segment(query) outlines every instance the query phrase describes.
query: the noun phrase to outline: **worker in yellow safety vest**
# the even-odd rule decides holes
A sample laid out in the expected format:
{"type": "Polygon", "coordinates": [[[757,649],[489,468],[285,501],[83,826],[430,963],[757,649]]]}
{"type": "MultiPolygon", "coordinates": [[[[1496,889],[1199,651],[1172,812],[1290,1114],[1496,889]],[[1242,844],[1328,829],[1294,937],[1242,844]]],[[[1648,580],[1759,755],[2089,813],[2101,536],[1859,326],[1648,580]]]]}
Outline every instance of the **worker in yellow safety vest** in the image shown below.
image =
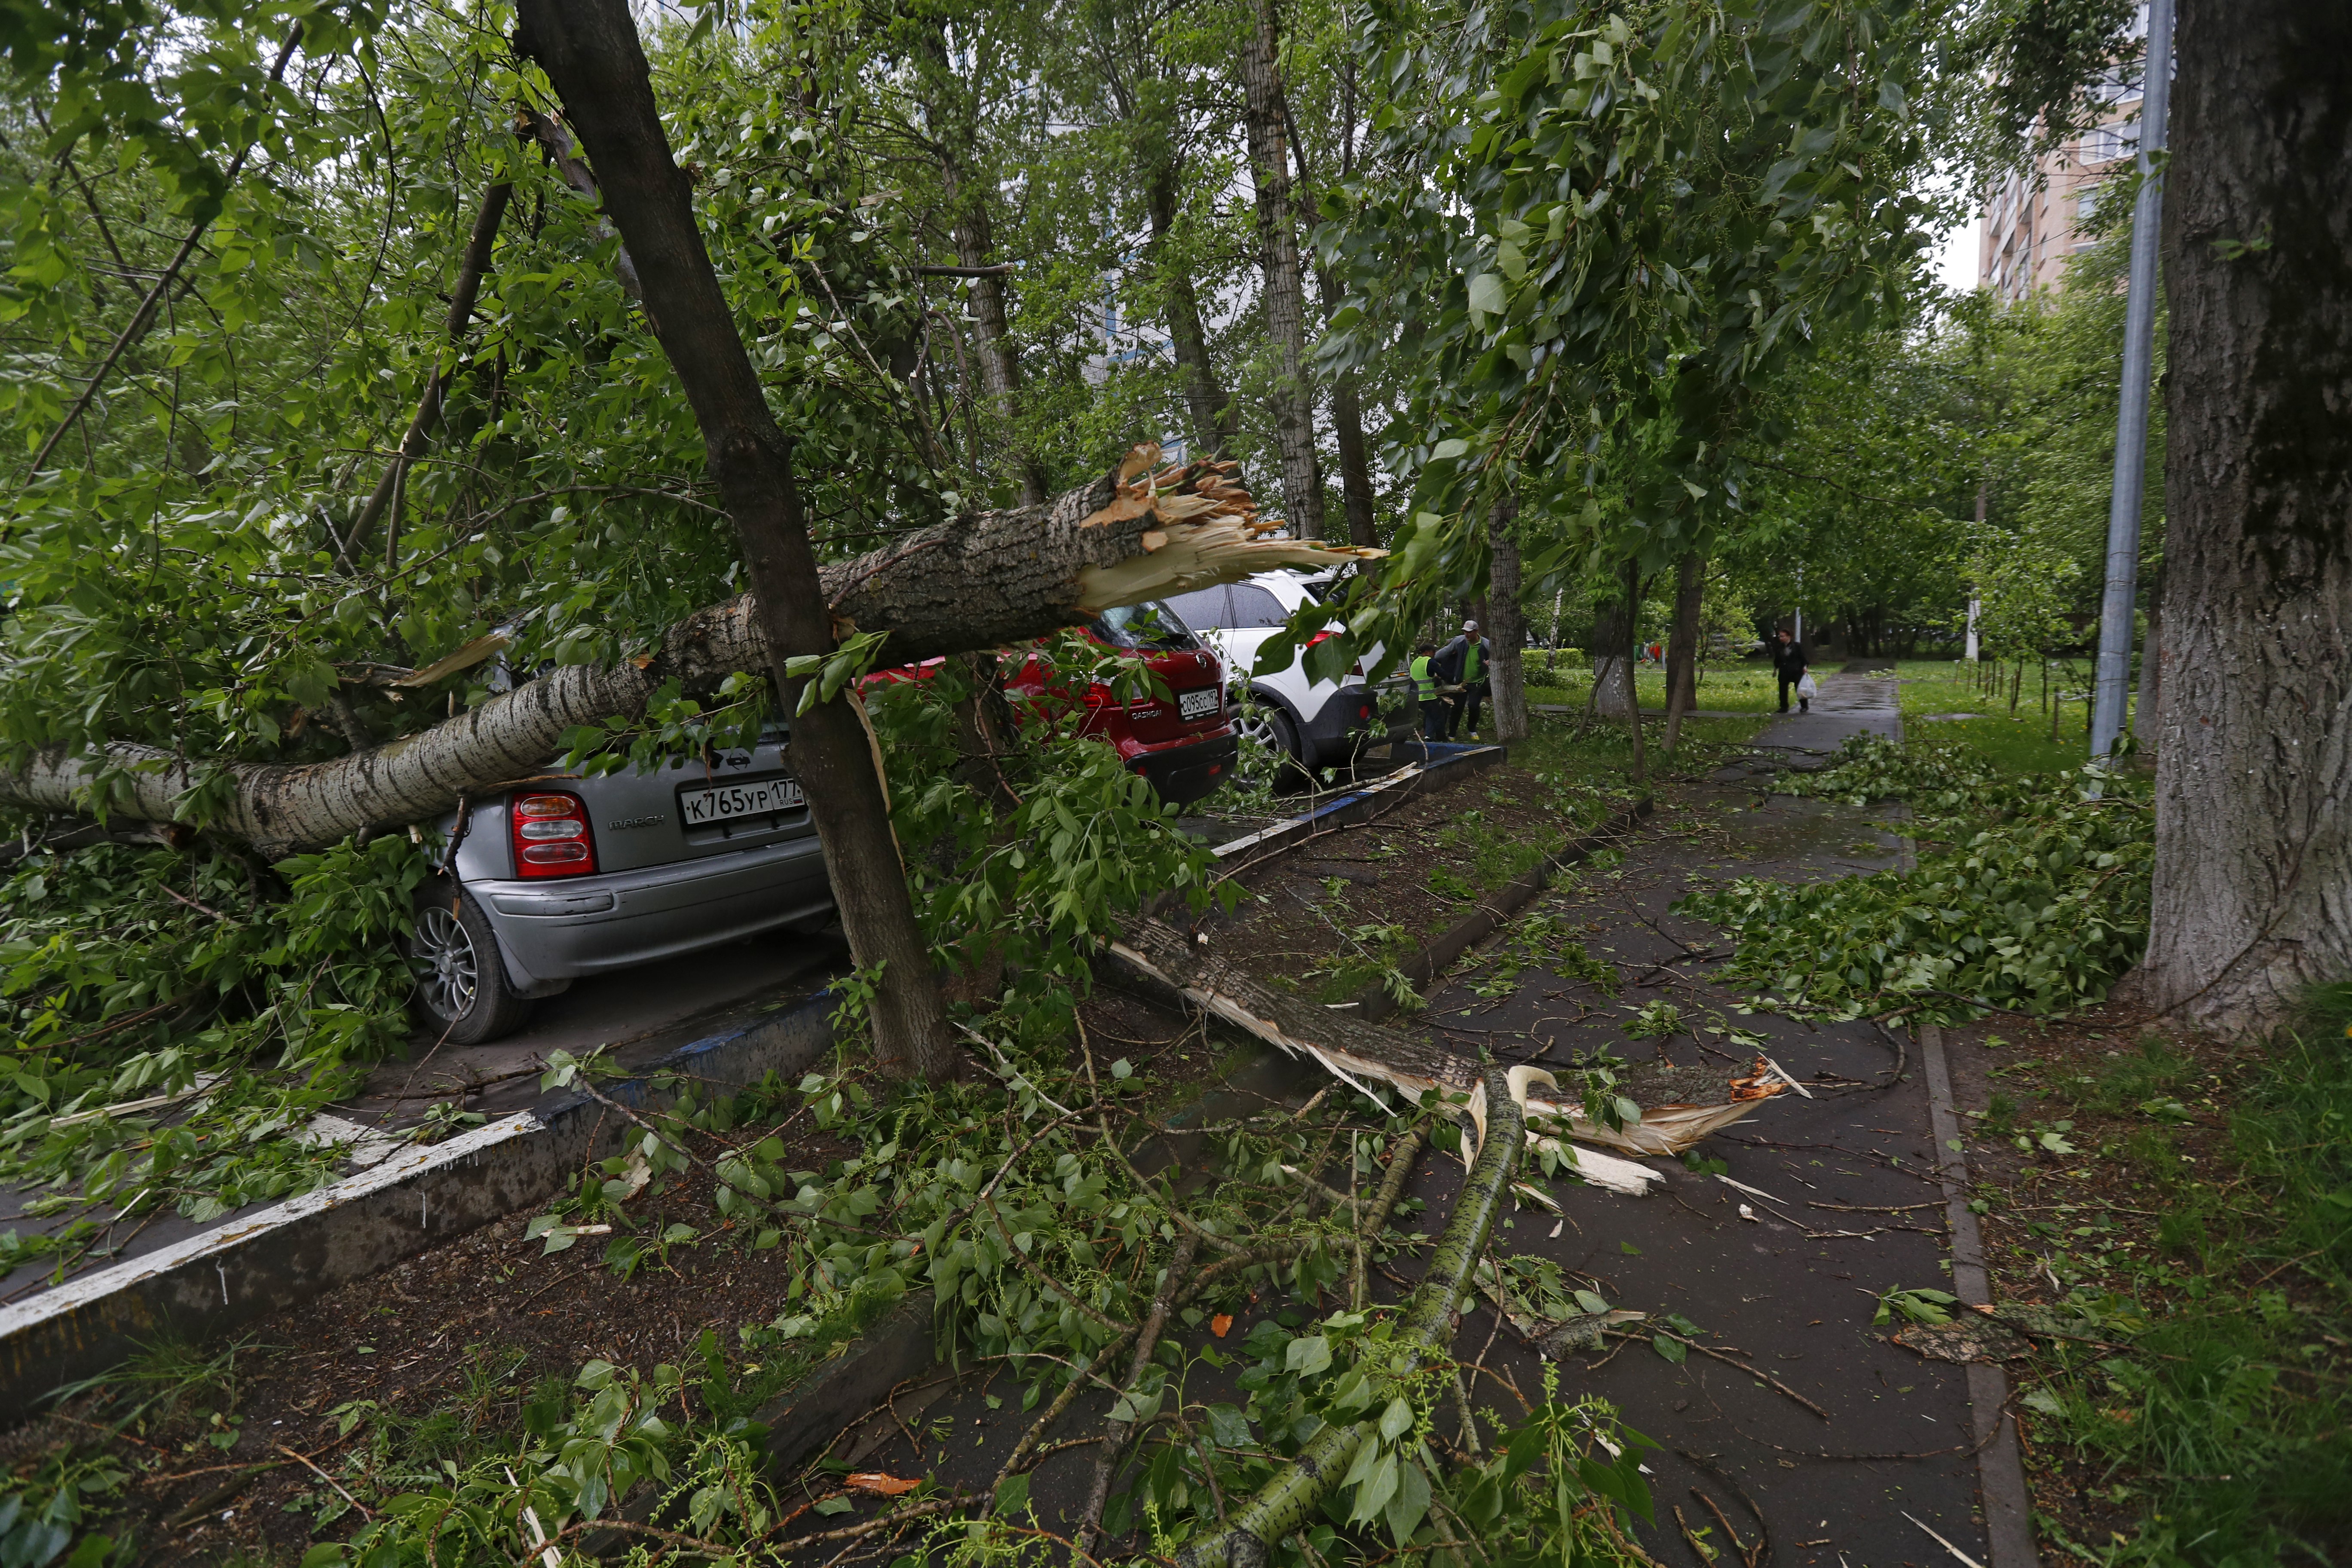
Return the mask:
{"type": "Polygon", "coordinates": [[[1427,741],[1443,740],[1446,708],[1439,698],[1439,683],[1430,671],[1431,657],[1435,651],[1434,644],[1426,642],[1418,646],[1409,666],[1409,672],[1414,683],[1414,691],[1422,720],[1423,739],[1427,741]]]}

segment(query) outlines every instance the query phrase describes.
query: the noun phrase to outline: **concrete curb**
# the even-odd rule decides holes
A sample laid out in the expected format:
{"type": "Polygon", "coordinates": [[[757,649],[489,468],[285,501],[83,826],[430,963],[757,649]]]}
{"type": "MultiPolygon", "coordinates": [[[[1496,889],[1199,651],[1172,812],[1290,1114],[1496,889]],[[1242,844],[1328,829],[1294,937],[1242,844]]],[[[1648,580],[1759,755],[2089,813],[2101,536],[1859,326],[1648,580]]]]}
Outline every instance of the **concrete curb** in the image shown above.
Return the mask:
{"type": "MultiPolygon", "coordinates": [[[[1973,1438],[1979,1445],[1979,1488],[1988,1541],[1989,1568],[2041,1568],[2015,1420],[2007,1408],[2010,1388],[2004,1369],[1997,1363],[1971,1362],[1965,1364],[1973,1438]]],[[[1942,1031],[1937,1026],[1924,1025],[1918,1029],[1939,1181],[1943,1192],[1950,1246],[1954,1295],[1970,1307],[1993,1304],[1977,1215],[1969,1206],[1968,1176],[1960,1127],[1942,1031]]],[[[1906,834],[1902,840],[1896,866],[1904,872],[1916,870],[1916,844],[1906,834]]]]}
{"type": "MultiPolygon", "coordinates": [[[[629,1129],[588,1096],[575,1093],[509,1116],[439,1144],[408,1150],[311,1193],[271,1205],[165,1249],[86,1274],[20,1304],[0,1309],[0,1427],[31,1417],[52,1389],[114,1366],[143,1341],[167,1333],[204,1341],[375,1272],[567,1188],[582,1164],[615,1148],[629,1129]]],[[[632,1105],[661,1102],[650,1080],[665,1073],[732,1085],[754,1083],[770,1072],[798,1074],[832,1047],[832,997],[822,992],[790,1009],[685,1045],[605,1089],[609,1097],[632,1105]]]]}
{"type": "MultiPolygon", "coordinates": [[[[1995,1363],[1966,1363],[1973,1435],[1979,1446],[1979,1479],[1991,1568],[2040,1568],[2015,1420],[2008,1412],[2009,1384],[2003,1368],[1995,1363]]],[[[1942,1031],[1933,1025],[1919,1029],[1941,1184],[1951,1243],[1953,1291],[1967,1306],[1990,1305],[1992,1300],[1976,1214],[1969,1207],[1966,1167],[1942,1031]]]]}

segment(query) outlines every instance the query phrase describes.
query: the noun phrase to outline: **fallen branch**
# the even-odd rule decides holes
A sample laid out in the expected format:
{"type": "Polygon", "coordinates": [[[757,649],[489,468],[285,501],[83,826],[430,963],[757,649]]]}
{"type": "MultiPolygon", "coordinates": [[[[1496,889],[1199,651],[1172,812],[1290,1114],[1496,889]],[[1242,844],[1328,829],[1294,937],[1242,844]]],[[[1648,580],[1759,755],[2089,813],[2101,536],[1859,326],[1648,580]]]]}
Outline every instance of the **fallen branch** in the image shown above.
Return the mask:
{"type": "MultiPolygon", "coordinates": [[[[1412,1036],[1311,1004],[1267,986],[1163,922],[1145,916],[1129,923],[1108,950],[1113,956],[1147,978],[1179,993],[1185,1001],[1294,1057],[1309,1059],[1380,1105],[1373,1085],[1384,1086],[1413,1103],[1433,1089],[1444,1095],[1464,1095],[1477,1084],[1478,1064],[1412,1036]]],[[[1573,1138],[1637,1155],[1677,1155],[1709,1134],[1747,1116],[1768,1097],[1712,1106],[1671,1105],[1643,1110],[1641,1121],[1620,1130],[1591,1121],[1572,1105],[1531,1098],[1526,1105],[1527,1120],[1573,1138]]],[[[1596,1184],[1625,1193],[1657,1177],[1643,1170],[1637,1179],[1622,1166],[1591,1160],[1596,1184]]],[[[1590,1153],[1558,1146],[1583,1170],[1590,1153]]]]}
{"type": "MultiPolygon", "coordinates": [[[[1396,1336],[1398,1372],[1409,1373],[1425,1359],[1447,1353],[1457,1321],[1459,1301],[1487,1244],[1519,1161],[1524,1142],[1525,1094],[1502,1071],[1489,1068],[1472,1102],[1486,1127],[1475,1160],[1396,1336]]],[[[1235,1509],[1224,1527],[1187,1545],[1177,1556],[1178,1568],[1265,1568],[1275,1545],[1309,1519],[1326,1493],[1339,1482],[1377,1426],[1375,1421],[1327,1425],[1252,1498],[1235,1509]]],[[[1520,1084],[1549,1076],[1520,1068],[1520,1084]]]]}

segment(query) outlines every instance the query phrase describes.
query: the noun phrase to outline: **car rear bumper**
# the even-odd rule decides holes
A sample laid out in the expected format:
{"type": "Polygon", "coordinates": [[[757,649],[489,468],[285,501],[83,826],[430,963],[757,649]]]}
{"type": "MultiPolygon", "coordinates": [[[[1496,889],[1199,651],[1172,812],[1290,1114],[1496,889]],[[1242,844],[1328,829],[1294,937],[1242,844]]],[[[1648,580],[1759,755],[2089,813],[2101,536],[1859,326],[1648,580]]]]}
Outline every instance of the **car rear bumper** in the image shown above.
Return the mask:
{"type": "Polygon", "coordinates": [[[466,886],[487,913],[518,986],[595,974],[707,949],[824,914],[834,904],[820,847],[814,836],[634,870],[559,880],[472,880],[466,886]]]}
{"type": "Polygon", "coordinates": [[[1359,738],[1377,734],[1384,730],[1377,695],[1367,684],[1352,683],[1340,686],[1326,701],[1312,719],[1301,722],[1301,742],[1312,752],[1308,761],[1318,766],[1347,762],[1355,752],[1359,738]]]}
{"type": "Polygon", "coordinates": [[[1232,775],[1238,754],[1238,741],[1229,730],[1223,733],[1145,750],[1128,757],[1128,766],[1149,781],[1163,802],[1181,805],[1198,800],[1212,793],[1232,775]]]}

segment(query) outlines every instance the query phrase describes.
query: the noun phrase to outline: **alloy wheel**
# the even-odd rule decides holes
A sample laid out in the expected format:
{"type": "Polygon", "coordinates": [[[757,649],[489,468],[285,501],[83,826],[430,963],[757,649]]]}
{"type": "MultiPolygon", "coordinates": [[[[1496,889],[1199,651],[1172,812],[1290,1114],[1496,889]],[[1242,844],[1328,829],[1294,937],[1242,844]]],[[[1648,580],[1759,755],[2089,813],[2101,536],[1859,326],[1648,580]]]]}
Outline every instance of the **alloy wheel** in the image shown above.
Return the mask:
{"type": "Polygon", "coordinates": [[[436,1017],[453,1021],[464,1017],[474,1005],[479,988],[479,958],[474,942],[460,919],[449,910],[436,905],[420,911],[411,948],[412,967],[416,974],[423,1005],[436,1017]]]}

